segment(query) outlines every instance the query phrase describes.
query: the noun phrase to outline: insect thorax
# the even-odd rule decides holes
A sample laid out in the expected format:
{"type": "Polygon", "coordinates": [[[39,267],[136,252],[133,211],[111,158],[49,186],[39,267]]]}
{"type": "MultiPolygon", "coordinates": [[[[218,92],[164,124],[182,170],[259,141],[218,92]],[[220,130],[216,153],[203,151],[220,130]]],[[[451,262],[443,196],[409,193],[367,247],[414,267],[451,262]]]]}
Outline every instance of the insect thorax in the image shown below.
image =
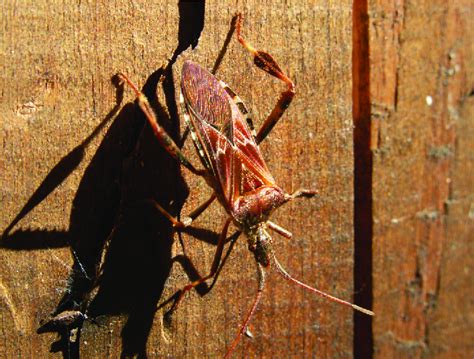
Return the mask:
{"type": "Polygon", "coordinates": [[[261,186],[259,188],[246,192],[237,199],[233,204],[232,214],[235,223],[247,237],[249,250],[254,253],[256,261],[266,267],[270,264],[269,255],[271,250],[270,245],[271,239],[266,230],[266,223],[272,211],[280,206],[287,201],[284,191],[276,186],[261,186]]]}
{"type": "Polygon", "coordinates": [[[238,198],[233,204],[232,215],[235,221],[240,225],[244,232],[246,228],[254,227],[261,223],[266,222],[273,210],[277,208],[286,202],[285,194],[282,189],[276,186],[262,186],[254,190],[245,193],[238,198]]]}

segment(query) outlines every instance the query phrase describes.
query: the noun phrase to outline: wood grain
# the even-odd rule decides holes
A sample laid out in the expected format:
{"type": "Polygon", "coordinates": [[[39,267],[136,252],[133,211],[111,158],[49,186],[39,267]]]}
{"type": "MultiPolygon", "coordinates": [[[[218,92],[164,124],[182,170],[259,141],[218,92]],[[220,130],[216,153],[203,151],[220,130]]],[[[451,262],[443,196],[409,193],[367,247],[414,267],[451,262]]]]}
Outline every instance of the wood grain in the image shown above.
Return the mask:
{"type": "MultiPolygon", "coordinates": [[[[3,3],[1,45],[1,109],[3,116],[1,131],[1,203],[0,228],[9,230],[1,248],[0,357],[47,357],[57,334],[36,334],[36,328],[56,310],[61,297],[68,297],[68,288],[80,288],[88,283],[74,261],[68,245],[72,242],[88,270],[93,270],[105,240],[110,240],[100,289],[90,294],[91,310],[101,325],[86,320],[81,331],[80,348],[83,357],[117,357],[125,355],[192,357],[221,356],[235,335],[256,288],[255,266],[243,240],[239,239],[215,286],[204,296],[191,292],[167,325],[162,319],[166,308],[154,310],[190,280],[175,256],[182,260],[183,250],[202,274],[210,267],[215,246],[205,241],[213,235],[182,236],[183,247],[166,222],[144,200],[152,198],[185,215],[210,192],[205,183],[178,169],[149,133],[128,89],[123,100],[110,79],[120,69],[145,88],[145,92],[162,108],[159,118],[174,136],[179,134],[178,122],[167,121],[168,114],[174,115],[171,74],[164,81],[159,67],[167,64],[193,27],[182,20],[190,11],[175,1],[163,1],[153,5],[146,1],[84,2],[20,1],[3,3]]],[[[289,192],[301,187],[316,187],[320,193],[318,200],[294,202],[279,210],[274,220],[295,233],[292,242],[275,236],[275,247],[281,262],[299,279],[348,300],[352,295],[353,245],[353,185],[351,65],[352,4],[348,1],[307,1],[272,3],[242,0],[232,7],[209,1],[205,5],[204,28],[197,49],[184,52],[172,69],[176,79],[183,59],[188,57],[211,69],[230,30],[230,21],[236,10],[245,13],[244,34],[255,47],[268,50],[297,84],[297,97],[285,116],[261,148],[278,183],[289,192]]],[[[250,328],[255,338],[243,338],[236,356],[352,357],[352,313],[283,282],[275,275],[271,275],[259,310],[250,328]]],[[[283,85],[254,68],[249,57],[233,38],[217,72],[247,103],[259,124],[274,104],[283,85]]],[[[224,220],[223,210],[215,204],[195,224],[202,228],[218,232],[224,220]]],[[[188,140],[184,147],[196,161],[188,140]]]]}
{"type": "Polygon", "coordinates": [[[473,184],[472,138],[473,134],[472,107],[473,70],[472,43],[472,1],[447,2],[369,1],[370,65],[371,72],[370,87],[372,122],[373,178],[373,216],[374,226],[373,249],[373,292],[374,310],[377,314],[374,323],[374,358],[473,357],[473,309],[470,295],[474,289],[472,279],[474,230],[472,218],[473,184]]]}

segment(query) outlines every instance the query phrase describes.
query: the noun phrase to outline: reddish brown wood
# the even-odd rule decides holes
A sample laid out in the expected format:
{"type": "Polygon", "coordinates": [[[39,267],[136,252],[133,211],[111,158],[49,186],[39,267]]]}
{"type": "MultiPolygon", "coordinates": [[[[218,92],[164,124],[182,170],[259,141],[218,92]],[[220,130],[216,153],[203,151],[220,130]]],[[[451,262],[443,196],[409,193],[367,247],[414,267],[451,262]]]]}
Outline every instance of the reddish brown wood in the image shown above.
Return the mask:
{"type": "Polygon", "coordinates": [[[472,317],[473,309],[470,294],[473,290],[472,273],[473,262],[472,181],[473,160],[465,155],[472,152],[472,109],[473,61],[471,45],[472,34],[472,4],[468,1],[419,3],[407,1],[369,1],[369,15],[371,76],[372,148],[374,159],[373,179],[374,223],[373,251],[374,309],[377,314],[374,324],[374,356],[378,358],[397,357],[472,357],[474,351],[472,317]]]}

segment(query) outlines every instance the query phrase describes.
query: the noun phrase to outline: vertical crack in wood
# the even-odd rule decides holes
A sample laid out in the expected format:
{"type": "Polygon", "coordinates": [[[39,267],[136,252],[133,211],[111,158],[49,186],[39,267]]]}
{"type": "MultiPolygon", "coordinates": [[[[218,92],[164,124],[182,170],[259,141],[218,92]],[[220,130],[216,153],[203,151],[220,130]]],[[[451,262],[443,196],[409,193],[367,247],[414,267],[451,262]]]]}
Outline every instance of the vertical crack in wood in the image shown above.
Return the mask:
{"type": "MultiPolygon", "coordinates": [[[[355,293],[353,298],[356,304],[368,309],[372,309],[372,245],[373,229],[372,206],[372,174],[373,164],[370,141],[371,131],[370,69],[369,46],[368,13],[368,0],[354,0],[353,5],[353,54],[352,58],[353,84],[353,111],[354,131],[353,135],[354,147],[354,278],[355,293]]],[[[354,311],[354,324],[353,353],[355,358],[373,358],[373,345],[372,318],[354,311]]]]}

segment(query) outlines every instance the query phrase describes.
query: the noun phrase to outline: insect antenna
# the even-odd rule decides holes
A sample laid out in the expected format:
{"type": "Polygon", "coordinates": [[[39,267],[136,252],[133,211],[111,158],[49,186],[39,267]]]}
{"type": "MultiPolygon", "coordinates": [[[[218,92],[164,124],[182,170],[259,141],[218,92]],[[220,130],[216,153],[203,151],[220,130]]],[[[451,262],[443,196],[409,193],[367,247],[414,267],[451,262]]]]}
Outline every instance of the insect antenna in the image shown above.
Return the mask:
{"type": "Polygon", "coordinates": [[[330,300],[343,305],[348,306],[358,311],[371,316],[374,316],[374,312],[338,298],[312,287],[292,277],[282,266],[273,254],[273,260],[275,264],[277,271],[283,278],[300,286],[318,295],[326,298],[330,300]]]}
{"type": "Polygon", "coordinates": [[[224,359],[230,358],[231,354],[235,349],[239,342],[243,334],[246,330],[248,325],[256,310],[260,300],[263,293],[264,286],[265,282],[265,272],[263,266],[259,263],[257,263],[258,271],[258,289],[251,308],[246,317],[234,340],[224,356],[224,359]]]}

